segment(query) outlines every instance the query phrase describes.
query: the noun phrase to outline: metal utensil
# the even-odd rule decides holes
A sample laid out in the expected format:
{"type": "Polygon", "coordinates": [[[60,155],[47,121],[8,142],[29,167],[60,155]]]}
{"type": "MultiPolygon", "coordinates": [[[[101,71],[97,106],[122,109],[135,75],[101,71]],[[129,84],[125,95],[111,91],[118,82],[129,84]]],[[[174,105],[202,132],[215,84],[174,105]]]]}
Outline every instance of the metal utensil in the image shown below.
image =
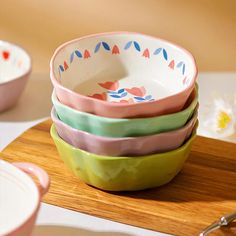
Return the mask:
{"type": "Polygon", "coordinates": [[[227,215],[221,217],[218,221],[214,222],[202,231],[199,236],[205,236],[209,234],[211,232],[218,229],[223,226],[226,226],[235,219],[236,219],[236,212],[232,212],[234,213],[231,213],[227,215]]]}

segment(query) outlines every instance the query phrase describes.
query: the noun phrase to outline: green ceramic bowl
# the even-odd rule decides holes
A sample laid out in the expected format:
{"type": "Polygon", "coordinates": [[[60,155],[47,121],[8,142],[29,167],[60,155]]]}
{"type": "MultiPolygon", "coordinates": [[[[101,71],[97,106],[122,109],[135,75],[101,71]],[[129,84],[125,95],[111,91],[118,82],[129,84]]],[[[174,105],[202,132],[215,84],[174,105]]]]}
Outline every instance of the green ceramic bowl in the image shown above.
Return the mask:
{"type": "Polygon", "coordinates": [[[169,182],[175,177],[182,168],[190,152],[193,141],[196,135],[196,127],[190,139],[179,148],[173,151],[150,155],[135,157],[114,157],[98,155],[94,154],[75,148],[64,141],[58,136],[54,125],[51,126],[51,135],[57,147],[59,154],[65,163],[73,172],[77,176],[83,181],[88,184],[104,190],[113,191],[125,191],[140,190],[160,186],[169,182]]]}
{"type": "Polygon", "coordinates": [[[182,111],[176,113],[154,117],[148,118],[135,118],[131,119],[125,118],[126,119],[109,118],[103,117],[88,113],[78,111],[63,104],[59,102],[56,96],[55,92],[53,92],[52,97],[52,101],[56,110],[57,114],[62,121],[73,128],[91,133],[97,135],[109,137],[123,137],[142,136],[154,134],[174,130],[180,128],[186,124],[186,123],[192,115],[197,105],[198,101],[198,97],[197,86],[192,93],[185,107],[182,111]]]}

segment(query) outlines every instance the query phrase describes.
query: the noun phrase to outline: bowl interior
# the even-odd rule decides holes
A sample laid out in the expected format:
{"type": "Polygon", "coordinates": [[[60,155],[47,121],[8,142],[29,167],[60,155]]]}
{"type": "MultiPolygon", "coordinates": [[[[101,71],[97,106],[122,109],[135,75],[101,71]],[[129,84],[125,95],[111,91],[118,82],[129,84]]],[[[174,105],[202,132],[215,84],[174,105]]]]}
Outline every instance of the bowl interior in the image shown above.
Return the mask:
{"type": "Polygon", "coordinates": [[[20,77],[29,71],[31,66],[30,58],[29,56],[23,49],[16,45],[7,42],[1,41],[0,42],[0,84],[20,77]]]}
{"type": "Polygon", "coordinates": [[[5,235],[18,227],[26,221],[31,215],[37,207],[38,201],[38,194],[36,186],[30,178],[20,170],[8,163],[0,160],[0,206],[0,235],[5,235]]]}
{"type": "Polygon", "coordinates": [[[135,33],[126,33],[110,33],[91,36],[72,41],[60,47],[54,55],[51,64],[55,78],[65,87],[80,94],[98,99],[112,102],[125,103],[134,103],[157,100],[172,95],[179,93],[187,88],[195,80],[196,70],[194,60],[190,53],[181,48],[163,40],[159,39],[153,37],[135,33]]]}

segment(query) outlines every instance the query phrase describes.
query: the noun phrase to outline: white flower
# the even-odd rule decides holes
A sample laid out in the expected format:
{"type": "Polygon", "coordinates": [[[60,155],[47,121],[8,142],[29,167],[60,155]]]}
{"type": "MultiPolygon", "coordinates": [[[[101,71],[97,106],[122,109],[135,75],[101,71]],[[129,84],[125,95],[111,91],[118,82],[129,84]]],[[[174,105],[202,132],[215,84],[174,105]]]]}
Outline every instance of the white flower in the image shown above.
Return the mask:
{"type": "Polygon", "coordinates": [[[217,98],[219,99],[215,99],[208,114],[208,116],[204,125],[209,131],[215,134],[218,138],[228,137],[234,134],[235,130],[235,118],[234,114],[233,107],[230,103],[221,98],[217,98]]]}

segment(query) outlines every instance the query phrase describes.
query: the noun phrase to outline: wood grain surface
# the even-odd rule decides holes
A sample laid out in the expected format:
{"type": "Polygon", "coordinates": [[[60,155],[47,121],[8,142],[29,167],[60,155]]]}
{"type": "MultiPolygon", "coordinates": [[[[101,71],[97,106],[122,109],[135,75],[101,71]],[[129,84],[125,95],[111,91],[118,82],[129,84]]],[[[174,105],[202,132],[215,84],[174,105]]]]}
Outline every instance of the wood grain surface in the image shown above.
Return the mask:
{"type": "MultiPolygon", "coordinates": [[[[0,155],[3,159],[11,162],[16,161],[22,161],[35,163],[46,170],[51,178],[51,185],[49,193],[44,198],[44,202],[77,211],[113,220],[119,222],[167,233],[184,236],[198,235],[201,230],[221,216],[236,210],[236,145],[233,144],[201,137],[197,137],[190,156],[182,171],[172,182],[167,185],[162,187],[144,191],[115,193],[105,192],[89,186],[85,184],[75,177],[72,174],[65,166],[59,157],[57,151],[49,133],[51,122],[50,120],[30,129],[8,146],[0,155]]],[[[213,235],[236,235],[236,224],[232,224],[232,227],[217,231],[213,235]]]]}

